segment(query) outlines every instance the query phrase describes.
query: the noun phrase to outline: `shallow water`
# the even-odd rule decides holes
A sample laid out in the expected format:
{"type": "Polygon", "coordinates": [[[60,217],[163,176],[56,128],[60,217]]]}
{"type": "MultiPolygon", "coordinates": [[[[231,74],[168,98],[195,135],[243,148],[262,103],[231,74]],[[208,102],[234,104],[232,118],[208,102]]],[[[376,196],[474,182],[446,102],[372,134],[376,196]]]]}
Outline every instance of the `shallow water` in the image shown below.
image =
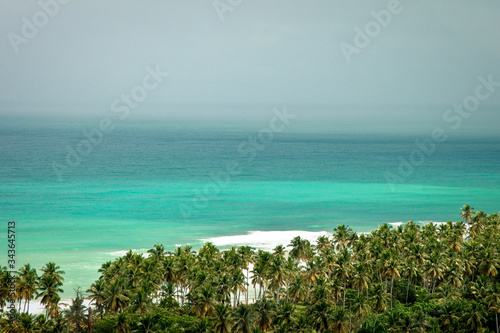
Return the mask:
{"type": "Polygon", "coordinates": [[[493,141],[449,141],[439,146],[396,185],[386,181],[386,172],[397,174],[401,158],[407,159],[416,148],[413,137],[349,136],[287,132],[276,134],[272,140],[253,151],[255,156],[239,147],[258,132],[252,129],[210,128],[192,126],[187,129],[164,123],[138,122],[118,127],[106,136],[86,156],[80,155],[79,165],[67,166],[68,147],[74,150],[87,139],[82,131],[92,129],[96,121],[79,122],[48,122],[5,121],[0,127],[1,158],[0,163],[0,210],[3,221],[15,220],[17,224],[17,268],[28,261],[37,268],[49,261],[56,261],[66,272],[65,297],[71,296],[78,285],[85,289],[96,278],[99,265],[120,255],[130,248],[143,252],[157,243],[163,243],[169,250],[180,244],[190,244],[196,248],[207,239],[222,247],[243,243],[270,249],[278,241],[287,243],[293,235],[290,231],[310,232],[302,235],[316,237],[343,222],[359,232],[371,231],[383,222],[459,220],[460,207],[466,202],[489,213],[499,212],[500,186],[500,147],[493,141]],[[288,231],[288,233],[254,233],[257,231],[288,231]],[[53,163],[62,167],[58,175],[53,163]]]}

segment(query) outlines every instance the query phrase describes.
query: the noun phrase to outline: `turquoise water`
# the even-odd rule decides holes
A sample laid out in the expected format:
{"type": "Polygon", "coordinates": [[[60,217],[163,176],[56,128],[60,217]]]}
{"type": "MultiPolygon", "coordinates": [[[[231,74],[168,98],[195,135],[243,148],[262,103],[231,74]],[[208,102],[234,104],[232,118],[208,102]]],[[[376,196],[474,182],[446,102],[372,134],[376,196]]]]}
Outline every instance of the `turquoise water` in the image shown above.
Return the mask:
{"type": "Polygon", "coordinates": [[[308,231],[330,231],[339,223],[348,224],[358,231],[370,231],[383,222],[459,220],[460,206],[466,203],[490,213],[500,211],[500,146],[493,140],[451,140],[437,146],[436,150],[399,183],[391,185],[386,182],[385,172],[397,173],[401,157],[408,159],[410,153],[417,148],[412,137],[356,136],[291,132],[276,133],[272,141],[262,145],[253,158],[237,147],[257,135],[259,128],[238,129],[156,122],[123,123],[107,135],[75,166],[67,166],[67,146],[74,149],[86,138],[81,131],[94,129],[96,121],[23,121],[8,119],[0,125],[0,215],[5,222],[12,220],[17,221],[17,267],[29,262],[39,269],[47,261],[56,261],[66,272],[65,297],[70,297],[77,286],[85,288],[98,276],[97,271],[101,263],[113,259],[128,248],[143,251],[161,242],[170,250],[178,244],[190,244],[197,248],[206,238],[231,235],[243,235],[251,231],[301,230],[308,231]],[[228,165],[238,164],[238,173],[228,173],[228,165]],[[54,163],[64,166],[58,177],[53,167],[54,163]],[[200,194],[208,188],[208,196],[200,194]]]}

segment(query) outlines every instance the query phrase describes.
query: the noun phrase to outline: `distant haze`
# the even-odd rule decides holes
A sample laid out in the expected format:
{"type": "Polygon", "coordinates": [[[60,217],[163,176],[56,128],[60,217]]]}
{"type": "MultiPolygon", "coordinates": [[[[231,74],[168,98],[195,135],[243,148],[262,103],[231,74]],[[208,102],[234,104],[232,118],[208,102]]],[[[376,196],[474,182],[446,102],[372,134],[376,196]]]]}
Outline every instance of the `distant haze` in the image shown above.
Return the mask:
{"type": "MultiPolygon", "coordinates": [[[[390,1],[258,1],[254,0],[186,1],[73,0],[69,1],[44,0],[36,1],[0,0],[0,116],[89,116],[102,117],[110,114],[113,102],[142,83],[150,68],[158,68],[169,73],[130,114],[130,118],[153,118],[190,120],[243,121],[265,119],[272,109],[286,107],[300,116],[300,124],[309,130],[363,132],[428,132],[437,126],[450,127],[453,123],[443,121],[446,110],[476,94],[480,76],[500,83],[500,1],[494,1],[390,1]],[[25,25],[43,17],[43,6],[52,16],[27,38],[25,25]],[[358,36],[357,27],[365,34],[368,27],[378,29],[367,38],[358,36]],[[379,13],[398,7],[389,19],[379,13]],[[358,50],[346,57],[346,44],[358,50]],[[366,45],[355,45],[361,39],[366,45]]],[[[481,101],[478,109],[468,116],[456,132],[496,135],[500,121],[500,85],[481,101]]]]}

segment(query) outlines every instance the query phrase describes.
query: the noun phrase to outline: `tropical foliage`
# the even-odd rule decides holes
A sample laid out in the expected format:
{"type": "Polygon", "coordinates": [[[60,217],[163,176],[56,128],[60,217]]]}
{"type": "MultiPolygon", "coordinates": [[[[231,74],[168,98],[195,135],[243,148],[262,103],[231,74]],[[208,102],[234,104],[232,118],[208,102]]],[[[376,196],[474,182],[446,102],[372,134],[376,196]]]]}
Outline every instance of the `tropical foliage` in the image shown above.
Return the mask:
{"type": "MultiPolygon", "coordinates": [[[[162,245],[156,245],[145,255],[130,251],[122,257],[103,264],[99,270],[100,276],[86,291],[86,297],[91,303],[91,310],[84,307],[82,293],[78,290],[68,310],[58,311],[63,273],[56,264],[49,263],[42,270],[41,276],[27,264],[16,277],[16,320],[10,324],[5,314],[0,326],[6,332],[108,332],[400,332],[499,332],[500,298],[500,215],[488,215],[467,205],[461,211],[462,222],[421,225],[410,221],[395,228],[386,223],[370,233],[357,233],[345,225],[336,226],[331,236],[320,236],[314,244],[297,236],[288,246],[279,246],[269,252],[245,246],[220,250],[210,243],[206,243],[196,252],[189,246],[179,247],[168,253],[162,245]],[[45,315],[34,316],[27,313],[29,301],[36,297],[46,307],[45,315]]],[[[8,290],[6,268],[0,272],[0,305],[6,309],[8,290]]]]}

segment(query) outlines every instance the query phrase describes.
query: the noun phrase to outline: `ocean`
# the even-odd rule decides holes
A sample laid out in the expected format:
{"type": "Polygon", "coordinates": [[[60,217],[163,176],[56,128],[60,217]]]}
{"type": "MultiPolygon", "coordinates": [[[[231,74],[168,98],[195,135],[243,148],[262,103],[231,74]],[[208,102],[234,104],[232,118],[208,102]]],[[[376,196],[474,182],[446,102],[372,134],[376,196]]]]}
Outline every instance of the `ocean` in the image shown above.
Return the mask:
{"type": "MultiPolygon", "coordinates": [[[[266,122],[255,126],[241,127],[147,120],[107,123],[101,119],[66,120],[42,119],[20,119],[9,116],[0,124],[0,214],[4,232],[0,236],[2,248],[6,249],[7,221],[16,221],[16,269],[28,262],[38,269],[53,260],[66,272],[63,299],[71,298],[78,285],[85,290],[98,276],[97,270],[101,264],[124,254],[129,248],[143,252],[160,242],[169,250],[188,243],[195,249],[208,240],[223,248],[231,245],[252,244],[262,248],[271,248],[280,242],[286,244],[296,233],[313,240],[343,222],[359,232],[367,232],[386,222],[395,224],[412,220],[417,222],[460,220],[460,209],[465,203],[491,214],[500,211],[500,145],[494,139],[452,139],[437,143],[425,135],[355,135],[279,130],[266,122]]],[[[6,265],[7,255],[5,250],[0,265],[6,265]]]]}

